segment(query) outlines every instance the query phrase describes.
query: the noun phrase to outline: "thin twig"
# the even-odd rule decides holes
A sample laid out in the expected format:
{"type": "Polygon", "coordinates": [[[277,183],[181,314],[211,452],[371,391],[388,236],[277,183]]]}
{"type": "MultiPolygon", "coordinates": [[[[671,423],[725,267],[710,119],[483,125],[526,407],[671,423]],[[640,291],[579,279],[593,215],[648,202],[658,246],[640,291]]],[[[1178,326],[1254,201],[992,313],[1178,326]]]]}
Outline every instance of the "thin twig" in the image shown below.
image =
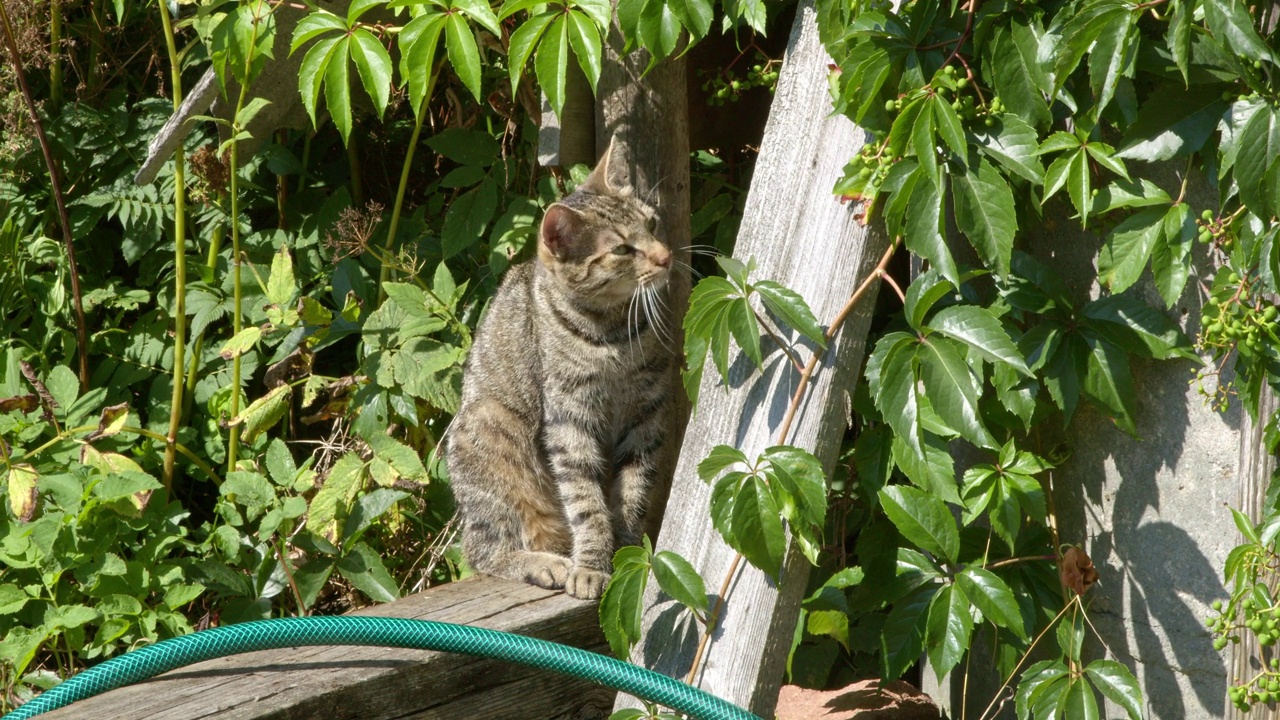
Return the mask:
{"type": "Polygon", "coordinates": [[[1004,559],[983,565],[983,569],[987,570],[991,570],[1025,562],[1044,561],[1052,561],[1057,560],[1057,555],[1053,554],[1044,554],[1046,555],[1024,556],[1004,559]]]}
{"type": "Polygon", "coordinates": [[[22,67],[21,58],[14,39],[12,27],[4,3],[0,1],[0,20],[3,24],[5,38],[13,63],[13,67],[40,144],[51,183],[51,188],[58,214],[68,259],[74,310],[77,324],[76,331],[79,359],[79,376],[81,393],[86,392],[89,386],[87,355],[89,350],[87,338],[87,324],[84,312],[76,256],[70,229],[70,222],[64,199],[58,170],[49,142],[39,118],[35,104],[22,67]]]}
{"type": "Polygon", "coordinates": [[[708,616],[704,631],[698,645],[688,674],[685,680],[686,684],[693,685],[695,681],[695,676],[700,667],[701,661],[713,632],[716,624],[719,622],[721,613],[727,600],[731,583],[735,577],[743,557],[739,552],[734,557],[723,581],[712,611],[708,616]]]}
{"type": "Polygon", "coordinates": [[[1039,633],[1017,664],[1013,670],[993,696],[990,702],[978,720],[985,720],[992,709],[1012,680],[1016,676],[1022,665],[1031,655],[1035,647],[1049,630],[1053,628],[1068,610],[1075,606],[1079,599],[1078,595],[1066,604],[1053,620],[1039,633]]]}
{"type": "Polygon", "coordinates": [[[278,536],[273,539],[273,544],[277,554],[278,558],[294,597],[300,616],[308,616],[309,612],[305,606],[301,594],[280,543],[278,536]]]}
{"type": "Polygon", "coordinates": [[[783,340],[776,332],[768,321],[754,308],[751,308],[754,314],[760,327],[762,327],[767,335],[773,340],[790,360],[794,368],[798,371],[802,370],[804,366],[794,352],[790,345],[783,340]]]}

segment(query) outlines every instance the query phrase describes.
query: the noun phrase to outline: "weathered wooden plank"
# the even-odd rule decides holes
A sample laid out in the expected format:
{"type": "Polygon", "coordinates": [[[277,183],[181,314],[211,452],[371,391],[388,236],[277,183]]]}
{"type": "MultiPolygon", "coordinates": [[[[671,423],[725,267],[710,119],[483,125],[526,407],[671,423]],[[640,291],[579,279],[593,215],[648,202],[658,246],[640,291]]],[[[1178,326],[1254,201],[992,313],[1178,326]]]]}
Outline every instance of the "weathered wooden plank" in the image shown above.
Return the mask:
{"type": "MultiPolygon", "coordinates": [[[[96,720],[293,720],[321,718],[328,720],[507,718],[585,719],[607,716],[614,692],[587,682],[523,666],[458,654],[388,648],[324,647],[264,651],[218,659],[175,670],[153,680],[99,695],[43,716],[55,720],[92,718],[96,720]]],[[[507,631],[601,652],[608,652],[599,629],[595,605],[521,583],[485,578],[437,587],[396,602],[368,608],[354,614],[437,620],[507,631]]]]}
{"type": "MultiPolygon", "coordinates": [[[[830,192],[845,162],[859,151],[866,136],[843,117],[833,116],[827,83],[827,56],[818,40],[812,1],[799,7],[752,182],[735,252],[736,258],[757,260],[756,277],[776,280],[803,294],[820,320],[829,322],[847,301],[856,285],[872,270],[888,245],[886,237],[870,234],[856,221],[854,205],[842,205],[830,192]]],[[[735,555],[721,540],[709,521],[709,488],[696,477],[695,466],[717,444],[737,445],[751,458],[774,443],[800,375],[774,349],[762,378],[741,355],[735,361],[730,392],[719,386],[714,369],[706,370],[697,411],[686,434],[658,547],[688,557],[716,592],[735,555]]],[[[778,582],[749,566],[738,575],[699,680],[700,687],[765,717],[771,717],[808,572],[807,562],[793,547],[778,582]]],[[[830,470],[846,425],[847,398],[861,361],[874,295],[870,293],[843,327],[813,383],[789,442],[810,449],[830,470]]],[[[685,611],[652,588],[646,600],[645,637],[635,657],[638,662],[669,675],[682,676],[689,670],[699,631],[685,611]]],[[[620,706],[635,701],[620,697],[620,706]]]]}

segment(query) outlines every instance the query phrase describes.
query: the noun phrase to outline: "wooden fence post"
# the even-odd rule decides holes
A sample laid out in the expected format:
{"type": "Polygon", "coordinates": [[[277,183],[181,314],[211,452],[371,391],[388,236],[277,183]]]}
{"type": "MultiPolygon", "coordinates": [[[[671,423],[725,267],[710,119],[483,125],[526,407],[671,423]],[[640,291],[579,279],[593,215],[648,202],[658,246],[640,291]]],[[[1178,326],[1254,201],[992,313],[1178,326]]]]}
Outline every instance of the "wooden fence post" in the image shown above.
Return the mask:
{"type": "MultiPolygon", "coordinates": [[[[798,9],[737,240],[735,256],[757,260],[756,278],[775,280],[801,293],[824,325],[832,319],[887,249],[887,238],[859,224],[857,203],[842,204],[831,192],[843,166],[865,143],[865,135],[844,117],[833,116],[827,82],[829,58],[819,43],[812,0],[805,0],[798,9]]],[[[705,373],[696,415],[689,423],[657,549],[674,551],[689,559],[706,579],[710,593],[717,591],[735,555],[711,526],[708,487],[697,478],[695,466],[717,444],[732,444],[752,457],[777,442],[777,434],[800,376],[774,347],[762,377],[743,356],[736,357],[730,388],[721,387],[714,369],[705,373]]],[[[798,549],[790,548],[780,578],[771,578],[744,563],[729,587],[729,597],[697,678],[700,687],[765,717],[771,718],[809,569],[798,549]]],[[[845,324],[815,375],[788,442],[811,450],[830,471],[848,422],[849,397],[861,363],[875,293],[868,293],[845,324]]],[[[646,601],[643,639],[632,660],[669,675],[685,677],[698,644],[700,627],[676,604],[651,585],[646,601]]],[[[634,698],[620,697],[619,706],[636,706],[634,698]]]]}

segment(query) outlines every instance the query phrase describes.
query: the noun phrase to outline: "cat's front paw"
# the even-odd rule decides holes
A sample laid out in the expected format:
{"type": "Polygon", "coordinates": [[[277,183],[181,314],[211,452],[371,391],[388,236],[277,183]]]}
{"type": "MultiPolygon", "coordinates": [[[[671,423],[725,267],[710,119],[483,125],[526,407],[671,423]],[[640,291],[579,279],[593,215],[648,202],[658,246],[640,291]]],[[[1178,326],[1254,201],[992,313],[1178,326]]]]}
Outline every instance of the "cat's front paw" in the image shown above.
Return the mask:
{"type": "Polygon", "coordinates": [[[531,553],[534,559],[527,568],[523,579],[530,584],[547,589],[557,590],[564,587],[571,571],[572,566],[570,559],[549,553],[531,553]]]}
{"type": "Polygon", "coordinates": [[[610,576],[609,573],[582,567],[575,567],[571,571],[565,584],[565,590],[570,596],[581,599],[592,600],[599,598],[602,594],[610,576]]]}

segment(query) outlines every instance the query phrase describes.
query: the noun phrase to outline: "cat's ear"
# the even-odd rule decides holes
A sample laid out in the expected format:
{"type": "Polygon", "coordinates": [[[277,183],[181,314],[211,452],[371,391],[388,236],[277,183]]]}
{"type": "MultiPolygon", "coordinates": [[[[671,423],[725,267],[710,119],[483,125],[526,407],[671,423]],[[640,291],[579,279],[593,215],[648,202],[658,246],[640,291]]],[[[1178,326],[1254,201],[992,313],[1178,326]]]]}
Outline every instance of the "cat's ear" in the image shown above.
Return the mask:
{"type": "Polygon", "coordinates": [[[615,135],[611,140],[609,146],[600,159],[596,166],[584,181],[579,189],[595,194],[612,195],[618,192],[610,181],[611,160],[614,155],[615,147],[619,144],[615,135]]]}
{"type": "Polygon", "coordinates": [[[539,253],[548,252],[558,259],[563,259],[569,255],[577,237],[581,234],[582,217],[576,210],[559,203],[554,203],[548,207],[541,224],[539,253]]]}

